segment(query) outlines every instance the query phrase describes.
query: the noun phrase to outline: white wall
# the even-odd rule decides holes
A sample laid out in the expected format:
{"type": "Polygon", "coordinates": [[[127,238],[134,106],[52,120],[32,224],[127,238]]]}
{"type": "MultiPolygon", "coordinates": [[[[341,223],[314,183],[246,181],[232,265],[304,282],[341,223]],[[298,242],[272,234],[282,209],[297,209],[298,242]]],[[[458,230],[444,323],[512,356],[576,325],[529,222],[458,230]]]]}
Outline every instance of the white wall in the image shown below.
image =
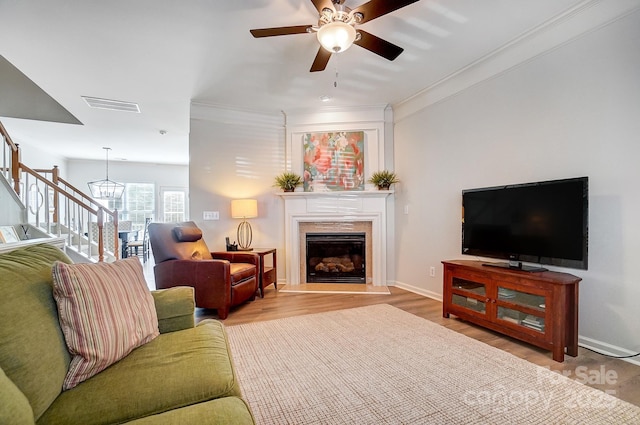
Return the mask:
{"type": "MultiPolygon", "coordinates": [[[[194,104],[191,108],[190,137],[190,202],[192,218],[203,231],[205,241],[211,251],[225,250],[224,237],[229,237],[231,242],[237,241],[236,232],[240,220],[231,218],[230,204],[232,199],[252,198],[258,200],[258,217],[249,220],[253,230],[252,247],[266,247],[278,249],[279,254],[283,248],[283,202],[272,193],[276,190],[273,186],[274,177],[285,169],[285,149],[284,116],[279,114],[268,115],[236,110],[223,109],[212,106],[194,104]],[[221,219],[213,221],[202,220],[204,211],[218,211],[221,219]]],[[[284,278],[284,256],[278,255],[278,275],[284,278]]]]}
{"type": "Polygon", "coordinates": [[[589,270],[558,269],[584,278],[580,286],[579,329],[581,343],[617,354],[640,351],[640,332],[637,316],[640,305],[640,269],[636,261],[640,253],[640,194],[638,190],[640,147],[640,12],[636,12],[443,100],[435,103],[395,123],[395,162],[403,182],[396,194],[397,284],[436,297],[442,294],[442,260],[461,257],[461,189],[571,177],[590,176],[589,270]],[[435,278],[429,277],[428,269],[432,265],[439,270],[435,278]],[[403,214],[404,205],[409,205],[409,215],[403,214]]]}
{"type": "Polygon", "coordinates": [[[65,179],[67,175],[67,162],[66,158],[44,151],[40,147],[35,147],[27,143],[20,140],[15,140],[13,141],[19,145],[20,151],[21,162],[33,169],[52,169],[56,164],[59,168],[60,174],[65,179]]]}
{"type": "MultiPolygon", "coordinates": [[[[160,192],[163,188],[174,188],[188,190],[189,180],[189,166],[185,165],[156,164],[109,160],[109,179],[122,183],[155,183],[156,197],[156,213],[153,219],[158,219],[160,192]]],[[[89,194],[88,182],[105,178],[106,172],[106,161],[69,159],[63,174],[70,183],[89,194]]]]}

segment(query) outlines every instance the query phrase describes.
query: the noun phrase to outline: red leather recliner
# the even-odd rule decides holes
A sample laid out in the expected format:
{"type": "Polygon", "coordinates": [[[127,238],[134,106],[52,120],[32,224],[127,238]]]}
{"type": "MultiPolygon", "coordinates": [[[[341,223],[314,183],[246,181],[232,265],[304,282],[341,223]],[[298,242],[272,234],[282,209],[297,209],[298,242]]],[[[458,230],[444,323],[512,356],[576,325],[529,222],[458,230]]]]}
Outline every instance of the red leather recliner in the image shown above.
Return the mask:
{"type": "Polygon", "coordinates": [[[150,223],[148,229],[153,255],[156,262],[154,269],[156,288],[163,289],[178,286],[189,286],[195,288],[195,302],[197,307],[216,309],[219,319],[225,319],[228,315],[230,307],[240,304],[248,300],[254,300],[258,287],[259,257],[255,254],[240,252],[210,252],[202,237],[202,232],[193,221],[181,223],[150,223]]]}

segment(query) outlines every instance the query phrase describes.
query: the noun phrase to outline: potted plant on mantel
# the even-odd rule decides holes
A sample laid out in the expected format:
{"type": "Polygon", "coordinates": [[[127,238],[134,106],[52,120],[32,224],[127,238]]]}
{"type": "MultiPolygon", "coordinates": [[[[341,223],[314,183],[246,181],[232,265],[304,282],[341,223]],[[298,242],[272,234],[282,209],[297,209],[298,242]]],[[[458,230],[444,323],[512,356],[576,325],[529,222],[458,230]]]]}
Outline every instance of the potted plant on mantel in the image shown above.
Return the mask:
{"type": "Polygon", "coordinates": [[[378,171],[373,173],[370,178],[369,182],[377,186],[378,190],[389,190],[391,184],[398,183],[399,181],[396,174],[392,172],[385,170],[381,170],[383,171],[378,171]]]}
{"type": "Polygon", "coordinates": [[[275,177],[275,186],[279,187],[285,192],[293,192],[297,186],[299,186],[302,182],[302,178],[298,175],[294,173],[290,172],[285,172],[275,177]]]}

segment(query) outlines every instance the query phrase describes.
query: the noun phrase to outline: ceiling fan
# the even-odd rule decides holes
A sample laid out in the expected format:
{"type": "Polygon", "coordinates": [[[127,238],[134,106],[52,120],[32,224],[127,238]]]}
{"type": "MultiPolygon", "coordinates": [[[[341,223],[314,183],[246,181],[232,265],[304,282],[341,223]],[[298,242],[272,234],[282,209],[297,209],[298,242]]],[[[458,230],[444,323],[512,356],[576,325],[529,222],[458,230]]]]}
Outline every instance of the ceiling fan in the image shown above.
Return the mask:
{"type": "Polygon", "coordinates": [[[402,53],[404,49],[378,37],[360,29],[356,30],[356,25],[367,22],[411,4],[420,0],[371,0],[364,4],[353,9],[344,6],[345,0],[311,0],[319,14],[318,25],[303,25],[249,30],[255,38],[307,33],[316,33],[321,46],[309,71],[314,72],[321,71],[325,69],[332,54],[342,52],[355,44],[392,61],[402,53]]]}

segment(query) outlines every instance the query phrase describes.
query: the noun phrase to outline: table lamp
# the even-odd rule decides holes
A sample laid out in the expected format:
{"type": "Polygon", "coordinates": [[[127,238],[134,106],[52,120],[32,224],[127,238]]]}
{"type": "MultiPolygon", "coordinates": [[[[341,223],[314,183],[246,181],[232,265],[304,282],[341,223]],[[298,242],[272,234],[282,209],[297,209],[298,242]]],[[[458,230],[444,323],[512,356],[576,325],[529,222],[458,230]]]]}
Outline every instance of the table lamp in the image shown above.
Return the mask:
{"type": "Polygon", "coordinates": [[[253,218],[258,216],[257,205],[257,200],[253,199],[240,199],[231,201],[231,212],[232,218],[241,218],[242,220],[237,229],[237,239],[240,251],[251,251],[252,233],[252,229],[250,225],[246,220],[248,218],[253,218]]]}

